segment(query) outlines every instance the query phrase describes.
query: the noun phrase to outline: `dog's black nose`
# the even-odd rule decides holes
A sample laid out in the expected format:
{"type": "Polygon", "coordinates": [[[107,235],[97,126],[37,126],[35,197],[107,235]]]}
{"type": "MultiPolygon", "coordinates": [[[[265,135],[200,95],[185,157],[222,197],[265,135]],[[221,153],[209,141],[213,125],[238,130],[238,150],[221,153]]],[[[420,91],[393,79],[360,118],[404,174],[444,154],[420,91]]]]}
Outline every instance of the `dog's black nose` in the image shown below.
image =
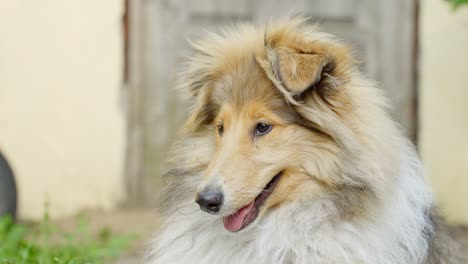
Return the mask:
{"type": "Polygon", "coordinates": [[[202,210],[209,213],[215,213],[219,212],[220,209],[223,202],[223,193],[219,191],[211,190],[204,190],[197,195],[196,201],[199,205],[202,210]]]}

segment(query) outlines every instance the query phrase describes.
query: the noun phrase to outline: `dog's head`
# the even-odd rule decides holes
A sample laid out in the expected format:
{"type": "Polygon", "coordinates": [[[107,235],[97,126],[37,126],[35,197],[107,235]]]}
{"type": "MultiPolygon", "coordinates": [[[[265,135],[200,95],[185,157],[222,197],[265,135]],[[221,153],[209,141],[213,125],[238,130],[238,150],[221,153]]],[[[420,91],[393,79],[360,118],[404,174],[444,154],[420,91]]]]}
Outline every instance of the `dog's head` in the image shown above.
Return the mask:
{"type": "Polygon", "coordinates": [[[287,202],[305,199],[315,199],[326,194],[340,192],[348,189],[364,191],[367,187],[354,166],[354,157],[363,141],[359,139],[360,113],[356,111],[357,99],[352,97],[358,92],[349,90],[355,70],[348,48],[329,35],[317,31],[303,19],[294,19],[284,23],[272,24],[263,31],[248,27],[242,27],[221,37],[211,37],[195,43],[196,51],[189,65],[184,84],[195,98],[196,102],[186,125],[189,132],[207,137],[213,146],[194,199],[204,211],[224,217],[225,229],[234,232],[239,231],[267,212],[287,202]]]}

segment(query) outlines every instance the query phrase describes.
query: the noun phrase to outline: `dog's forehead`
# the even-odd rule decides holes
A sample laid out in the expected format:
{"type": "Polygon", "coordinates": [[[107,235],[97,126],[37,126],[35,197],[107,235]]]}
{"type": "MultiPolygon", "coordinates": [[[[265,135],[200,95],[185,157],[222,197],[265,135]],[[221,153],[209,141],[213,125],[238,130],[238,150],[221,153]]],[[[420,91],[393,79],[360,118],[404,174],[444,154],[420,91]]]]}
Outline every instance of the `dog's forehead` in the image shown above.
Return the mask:
{"type": "Polygon", "coordinates": [[[219,111],[222,109],[231,109],[227,111],[236,115],[241,115],[246,114],[255,119],[261,117],[273,118],[278,123],[298,123],[299,118],[296,112],[290,108],[283,95],[271,82],[266,76],[262,75],[260,70],[256,74],[254,69],[243,73],[237,72],[224,75],[213,87],[213,93],[212,100],[217,106],[218,111],[215,116],[226,111],[219,111]]]}
{"type": "Polygon", "coordinates": [[[238,63],[225,68],[213,86],[213,98],[217,104],[229,104],[240,107],[253,101],[260,103],[263,102],[267,103],[272,101],[281,97],[280,93],[268,78],[263,70],[254,60],[249,60],[251,61],[238,63]]]}

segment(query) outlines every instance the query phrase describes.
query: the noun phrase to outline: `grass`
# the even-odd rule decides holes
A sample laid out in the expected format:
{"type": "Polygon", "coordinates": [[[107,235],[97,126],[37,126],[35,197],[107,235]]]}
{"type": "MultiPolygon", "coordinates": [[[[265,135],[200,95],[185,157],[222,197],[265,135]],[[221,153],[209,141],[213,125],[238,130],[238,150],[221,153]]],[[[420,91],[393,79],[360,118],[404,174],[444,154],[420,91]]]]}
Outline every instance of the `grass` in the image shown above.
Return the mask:
{"type": "Polygon", "coordinates": [[[101,230],[96,234],[91,234],[87,225],[87,220],[84,218],[80,218],[74,231],[70,232],[66,232],[61,230],[50,222],[47,213],[41,222],[35,225],[14,224],[10,216],[0,218],[0,264],[96,264],[105,263],[121,254],[135,237],[130,235],[121,235],[113,234],[110,230],[105,228],[101,230]]]}

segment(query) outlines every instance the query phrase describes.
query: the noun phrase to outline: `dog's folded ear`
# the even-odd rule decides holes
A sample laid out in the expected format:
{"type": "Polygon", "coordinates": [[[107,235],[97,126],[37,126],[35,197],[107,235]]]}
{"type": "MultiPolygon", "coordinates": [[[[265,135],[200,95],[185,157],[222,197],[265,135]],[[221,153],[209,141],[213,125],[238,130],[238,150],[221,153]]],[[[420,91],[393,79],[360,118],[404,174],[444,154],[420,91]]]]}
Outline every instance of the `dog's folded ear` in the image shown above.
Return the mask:
{"type": "Polygon", "coordinates": [[[294,96],[297,96],[303,93],[309,89],[314,89],[320,82],[326,75],[330,75],[334,67],[334,62],[332,58],[323,54],[319,54],[298,52],[287,48],[279,48],[274,51],[269,51],[276,53],[275,65],[273,65],[273,70],[275,75],[283,85],[286,90],[294,96]]]}
{"type": "Polygon", "coordinates": [[[305,46],[299,47],[296,45],[288,46],[288,45],[272,47],[271,45],[265,45],[265,58],[257,57],[257,60],[268,76],[289,101],[294,104],[298,104],[308,95],[314,93],[325,99],[334,92],[336,87],[347,81],[346,75],[349,60],[348,51],[342,48],[331,45],[329,47],[323,43],[307,43],[301,42],[305,46]]]}

